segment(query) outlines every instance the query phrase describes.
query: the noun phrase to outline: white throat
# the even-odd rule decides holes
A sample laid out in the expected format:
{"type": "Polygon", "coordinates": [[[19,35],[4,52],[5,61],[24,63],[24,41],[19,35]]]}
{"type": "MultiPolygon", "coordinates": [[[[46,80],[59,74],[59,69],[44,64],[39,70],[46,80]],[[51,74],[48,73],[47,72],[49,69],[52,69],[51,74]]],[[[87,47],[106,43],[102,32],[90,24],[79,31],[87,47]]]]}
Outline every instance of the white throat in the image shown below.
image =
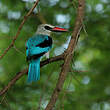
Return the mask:
{"type": "Polygon", "coordinates": [[[37,30],[36,34],[46,35],[50,36],[51,32],[50,31],[38,30],[37,30]]]}

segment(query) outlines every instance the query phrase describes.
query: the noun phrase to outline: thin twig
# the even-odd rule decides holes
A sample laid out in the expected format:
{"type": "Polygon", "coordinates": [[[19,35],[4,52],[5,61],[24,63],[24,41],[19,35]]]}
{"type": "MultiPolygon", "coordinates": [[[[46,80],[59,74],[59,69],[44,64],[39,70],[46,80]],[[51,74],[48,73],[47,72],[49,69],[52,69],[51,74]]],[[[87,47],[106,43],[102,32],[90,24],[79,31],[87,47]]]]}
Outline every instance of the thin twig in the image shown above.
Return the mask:
{"type": "Polygon", "coordinates": [[[69,90],[72,79],[72,78],[71,76],[67,87],[65,91],[64,89],[64,94],[62,98],[62,105],[61,106],[62,110],[64,110],[64,103],[63,102],[65,101],[67,92],[69,90]]]}
{"type": "Polygon", "coordinates": [[[33,6],[29,11],[25,17],[24,15],[24,18],[19,27],[18,30],[11,43],[8,47],[8,48],[5,49],[3,53],[0,57],[1,60],[7,53],[14,45],[15,42],[19,35],[24,24],[33,11],[37,5],[39,1],[40,0],[36,0],[35,4],[33,6]]]}
{"type": "MultiPolygon", "coordinates": [[[[48,83],[45,83],[42,88],[43,88],[42,91],[39,102],[37,109],[37,110],[41,110],[41,105],[42,101],[46,88],[47,84],[48,83]]],[[[47,81],[45,82],[48,82],[50,79],[52,75],[51,72],[48,76],[47,81]]],[[[52,69],[52,71],[53,71],[53,70],[52,69]]]]}
{"type": "Polygon", "coordinates": [[[42,24],[46,24],[47,23],[45,19],[41,13],[39,12],[37,15],[37,16],[41,22],[42,24]]]}
{"type": "MultiPolygon", "coordinates": [[[[15,84],[17,80],[21,78],[24,74],[28,73],[28,69],[25,69],[17,73],[16,74],[8,84],[8,85],[3,88],[0,92],[0,96],[7,92],[9,89],[11,87],[15,84]]],[[[64,54],[60,54],[62,55],[56,56],[41,62],[41,67],[45,65],[56,61],[63,60],[64,58],[64,54]]]]}
{"type": "Polygon", "coordinates": [[[24,53],[20,50],[17,48],[16,48],[15,44],[13,47],[16,51],[24,56],[25,56],[25,53],[24,53]]]}
{"type": "Polygon", "coordinates": [[[6,94],[5,94],[0,102],[1,105],[4,100],[5,100],[6,94]]]}
{"type": "Polygon", "coordinates": [[[82,73],[86,73],[90,71],[82,70],[72,70],[74,71],[71,70],[70,72],[82,73]]]}
{"type": "Polygon", "coordinates": [[[81,85],[80,81],[79,81],[73,73],[71,73],[72,77],[77,81],[77,83],[81,85]]]}
{"type": "Polygon", "coordinates": [[[61,70],[58,81],[56,85],[56,88],[54,90],[50,100],[48,104],[45,109],[46,110],[52,110],[53,106],[54,107],[57,100],[60,92],[62,88],[68,72],[70,68],[70,64],[75,48],[78,36],[82,27],[82,22],[84,15],[85,0],[78,0],[78,11],[76,20],[75,25],[71,39],[68,47],[66,52],[64,53],[65,55],[64,60],[64,64],[61,70]]]}

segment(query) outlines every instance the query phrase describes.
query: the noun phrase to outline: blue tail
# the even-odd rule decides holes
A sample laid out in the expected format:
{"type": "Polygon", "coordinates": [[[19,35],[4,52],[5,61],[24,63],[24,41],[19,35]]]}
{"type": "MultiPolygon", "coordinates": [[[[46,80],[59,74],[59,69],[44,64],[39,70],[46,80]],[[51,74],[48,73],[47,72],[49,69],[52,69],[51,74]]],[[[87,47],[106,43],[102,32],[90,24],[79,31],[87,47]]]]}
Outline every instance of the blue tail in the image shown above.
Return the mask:
{"type": "Polygon", "coordinates": [[[32,60],[29,65],[28,76],[28,83],[30,83],[34,81],[36,81],[40,79],[40,58],[39,58],[35,60],[32,60]]]}

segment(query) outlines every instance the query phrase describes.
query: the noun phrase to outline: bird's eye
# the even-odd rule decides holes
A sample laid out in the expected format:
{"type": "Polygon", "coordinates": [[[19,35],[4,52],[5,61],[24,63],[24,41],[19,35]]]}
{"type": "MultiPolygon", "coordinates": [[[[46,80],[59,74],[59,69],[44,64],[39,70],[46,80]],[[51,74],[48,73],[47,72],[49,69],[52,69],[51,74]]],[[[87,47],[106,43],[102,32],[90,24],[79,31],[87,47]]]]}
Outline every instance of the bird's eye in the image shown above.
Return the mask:
{"type": "Polygon", "coordinates": [[[52,28],[48,26],[43,27],[48,30],[51,30],[52,28]]]}

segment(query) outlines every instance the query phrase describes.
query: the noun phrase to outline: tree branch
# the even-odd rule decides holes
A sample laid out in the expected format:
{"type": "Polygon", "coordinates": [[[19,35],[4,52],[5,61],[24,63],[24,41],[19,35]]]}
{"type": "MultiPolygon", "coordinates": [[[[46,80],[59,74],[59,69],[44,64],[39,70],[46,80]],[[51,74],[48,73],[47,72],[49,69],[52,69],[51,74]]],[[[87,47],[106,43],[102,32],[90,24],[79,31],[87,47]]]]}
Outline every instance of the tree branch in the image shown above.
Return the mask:
{"type": "Polygon", "coordinates": [[[24,18],[19,27],[18,30],[11,43],[8,47],[8,48],[5,49],[3,53],[0,57],[1,60],[7,53],[14,45],[15,42],[19,35],[24,24],[33,11],[37,5],[39,1],[40,0],[36,0],[35,4],[33,6],[29,11],[25,17],[24,15],[24,18]]]}
{"type": "MultiPolygon", "coordinates": [[[[64,53],[60,55],[49,59],[42,62],[41,63],[41,67],[47,64],[55,61],[64,60],[64,63],[61,70],[58,81],[56,85],[56,88],[54,90],[50,100],[46,108],[44,109],[47,110],[52,110],[52,109],[54,106],[58,98],[60,92],[62,88],[68,72],[69,70],[70,63],[74,52],[75,47],[77,42],[78,36],[81,30],[82,24],[84,13],[84,8],[85,0],[78,0],[78,12],[76,20],[75,25],[71,39],[69,45],[67,49],[64,53]]],[[[24,74],[28,72],[28,71],[29,70],[26,69],[22,70],[23,71],[17,73],[15,77],[9,82],[7,86],[3,88],[0,92],[0,96],[7,92],[9,89],[9,88],[13,86],[17,80],[21,78],[24,74]]],[[[11,47],[13,47],[14,44],[24,24],[24,23],[29,15],[31,14],[31,10],[30,9],[30,14],[27,14],[27,17],[24,17],[24,19],[19,28],[17,33],[12,42],[9,46],[0,57],[0,59],[3,58],[4,55],[8,52],[11,47]]],[[[39,0],[35,2],[36,6],[39,0]]]]}
{"type": "Polygon", "coordinates": [[[74,52],[78,37],[78,36],[80,32],[82,27],[82,23],[84,15],[85,0],[78,0],[78,12],[76,20],[75,25],[71,39],[68,47],[65,53],[64,52],[65,56],[64,59],[64,63],[60,73],[58,81],[56,85],[56,88],[54,90],[50,100],[46,108],[44,109],[47,110],[52,110],[52,108],[53,108],[55,104],[57,99],[58,99],[59,94],[62,88],[68,72],[69,70],[70,63],[74,52]]]}
{"type": "MultiPolygon", "coordinates": [[[[8,85],[3,88],[0,92],[0,96],[7,92],[9,89],[11,87],[15,84],[17,80],[21,78],[21,77],[27,73],[28,73],[28,69],[27,68],[17,73],[16,74],[8,84],[8,85]]],[[[56,56],[41,62],[41,67],[42,67],[47,64],[57,61],[65,59],[64,58],[64,54],[60,54],[62,55],[56,56]]]]}

